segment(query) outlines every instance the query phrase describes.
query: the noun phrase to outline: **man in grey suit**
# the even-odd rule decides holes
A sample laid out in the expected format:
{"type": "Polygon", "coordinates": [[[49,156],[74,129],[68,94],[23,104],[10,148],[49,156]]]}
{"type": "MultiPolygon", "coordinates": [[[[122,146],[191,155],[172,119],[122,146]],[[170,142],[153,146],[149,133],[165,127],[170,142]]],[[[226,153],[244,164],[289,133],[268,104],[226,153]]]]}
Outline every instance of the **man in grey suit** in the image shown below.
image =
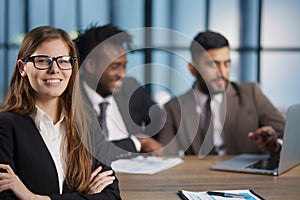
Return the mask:
{"type": "Polygon", "coordinates": [[[83,31],[75,41],[80,55],[80,66],[82,82],[83,95],[88,103],[94,110],[99,118],[100,125],[108,140],[118,147],[131,153],[149,153],[149,152],[161,155],[161,146],[154,136],[158,131],[155,125],[160,123],[159,118],[154,116],[155,114],[159,116],[160,110],[134,78],[126,77],[127,54],[126,50],[131,50],[131,36],[126,32],[110,24],[102,26],[93,26],[83,31]],[[107,104],[104,112],[100,104],[107,104]],[[153,111],[153,117],[149,115],[149,110],[153,111]],[[105,112],[105,117],[102,116],[105,112]]]}
{"type": "Polygon", "coordinates": [[[165,154],[198,154],[202,155],[213,154],[223,155],[228,154],[253,153],[277,153],[281,150],[280,138],[282,138],[285,124],[285,120],[279,112],[261,91],[257,83],[243,83],[229,82],[229,78],[231,69],[230,58],[230,48],[227,39],[219,33],[209,31],[199,33],[191,44],[190,49],[192,56],[192,61],[189,65],[189,70],[196,79],[195,83],[192,89],[185,94],[168,102],[165,106],[167,114],[167,120],[161,132],[159,141],[165,145],[165,154]],[[210,122],[208,122],[212,115],[210,122]]]}

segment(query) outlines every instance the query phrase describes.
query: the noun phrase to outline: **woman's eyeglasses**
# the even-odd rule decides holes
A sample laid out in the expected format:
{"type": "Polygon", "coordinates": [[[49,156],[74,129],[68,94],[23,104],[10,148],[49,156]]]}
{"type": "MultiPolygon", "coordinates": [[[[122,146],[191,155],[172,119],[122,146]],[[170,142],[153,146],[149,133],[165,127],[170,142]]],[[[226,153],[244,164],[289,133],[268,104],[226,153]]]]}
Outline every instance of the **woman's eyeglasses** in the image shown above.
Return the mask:
{"type": "Polygon", "coordinates": [[[38,55],[36,56],[28,56],[26,57],[21,61],[26,62],[33,62],[36,69],[42,70],[46,70],[51,68],[53,64],[54,60],[55,61],[58,67],[62,70],[69,70],[73,68],[75,61],[76,63],[77,58],[75,57],[64,55],[65,56],[52,57],[44,55],[38,55]]]}

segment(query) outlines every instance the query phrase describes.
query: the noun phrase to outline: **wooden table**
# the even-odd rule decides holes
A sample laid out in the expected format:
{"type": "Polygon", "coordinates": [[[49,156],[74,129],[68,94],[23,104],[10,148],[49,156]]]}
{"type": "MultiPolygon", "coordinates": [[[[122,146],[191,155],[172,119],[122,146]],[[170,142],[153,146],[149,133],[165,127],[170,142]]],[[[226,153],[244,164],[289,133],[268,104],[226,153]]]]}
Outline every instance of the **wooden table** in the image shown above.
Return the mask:
{"type": "Polygon", "coordinates": [[[181,199],[176,195],[176,191],[181,190],[199,191],[216,190],[252,189],[267,199],[275,200],[284,199],[290,200],[295,199],[300,199],[300,165],[279,176],[274,176],[253,174],[230,172],[215,171],[210,169],[212,165],[231,158],[227,156],[223,157],[213,156],[209,156],[203,159],[200,159],[196,156],[187,156],[183,158],[184,162],[172,168],[153,175],[145,175],[133,174],[117,173],[117,176],[120,182],[121,195],[124,200],[135,200],[139,199],[144,200],[154,200],[158,199],[165,200],[181,199]]]}

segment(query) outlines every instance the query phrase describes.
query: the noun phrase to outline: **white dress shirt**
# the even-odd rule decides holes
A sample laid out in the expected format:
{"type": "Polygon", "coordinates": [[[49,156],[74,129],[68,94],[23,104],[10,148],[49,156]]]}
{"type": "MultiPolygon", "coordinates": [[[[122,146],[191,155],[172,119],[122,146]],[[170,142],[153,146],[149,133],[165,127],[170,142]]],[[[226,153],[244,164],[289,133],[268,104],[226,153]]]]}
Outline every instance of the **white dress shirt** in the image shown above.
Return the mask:
{"type": "Polygon", "coordinates": [[[63,188],[63,184],[65,176],[66,158],[66,147],[63,143],[64,140],[63,140],[66,133],[66,118],[63,114],[59,121],[55,124],[53,124],[53,121],[50,116],[43,112],[40,108],[36,106],[36,109],[34,113],[30,116],[33,120],[50,153],[55,165],[58,176],[60,194],[62,194],[63,188]]]}
{"type": "Polygon", "coordinates": [[[112,141],[115,140],[119,140],[124,139],[129,137],[133,141],[137,151],[141,151],[141,144],[137,138],[133,135],[130,135],[127,129],[116,102],[113,96],[109,95],[108,97],[104,98],[100,95],[94,90],[85,82],[83,82],[83,86],[90,101],[98,117],[100,115],[100,111],[99,104],[103,102],[108,102],[108,105],[106,111],[106,121],[108,132],[108,140],[112,141]]]}
{"type": "Polygon", "coordinates": [[[224,155],[226,154],[226,150],[224,146],[224,142],[222,136],[221,138],[222,129],[223,131],[224,119],[225,113],[222,113],[222,108],[223,96],[225,96],[221,93],[218,94],[214,95],[213,96],[211,102],[211,107],[213,119],[214,120],[213,123],[214,132],[213,138],[215,147],[215,151],[219,154],[217,155],[224,155]]]}

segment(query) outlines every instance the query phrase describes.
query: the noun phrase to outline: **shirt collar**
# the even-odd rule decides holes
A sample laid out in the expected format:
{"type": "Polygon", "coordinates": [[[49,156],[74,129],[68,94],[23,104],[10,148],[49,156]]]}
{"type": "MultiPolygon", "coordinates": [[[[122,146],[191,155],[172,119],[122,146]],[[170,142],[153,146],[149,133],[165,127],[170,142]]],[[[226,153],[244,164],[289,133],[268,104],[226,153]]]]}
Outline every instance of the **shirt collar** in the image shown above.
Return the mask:
{"type": "Polygon", "coordinates": [[[224,94],[222,93],[218,93],[220,94],[216,94],[212,96],[212,101],[214,101],[218,103],[219,104],[221,104],[222,103],[224,94]]]}
{"type": "Polygon", "coordinates": [[[207,95],[195,87],[194,88],[194,92],[196,96],[197,101],[200,107],[203,107],[208,99],[208,95],[207,95]]]}
{"type": "Polygon", "coordinates": [[[92,103],[93,105],[95,104],[99,105],[100,103],[105,101],[110,103],[111,102],[113,97],[111,96],[113,95],[110,95],[104,98],[100,95],[93,89],[84,81],[83,82],[83,86],[89,99],[92,103]]]}
{"type": "MultiPolygon", "coordinates": [[[[203,107],[208,99],[208,95],[204,93],[195,87],[194,88],[194,92],[196,96],[197,101],[200,107],[203,107]]],[[[215,94],[211,96],[212,101],[216,103],[220,104],[222,103],[224,94],[222,93],[217,93],[219,94],[215,94]]]]}
{"type": "MultiPolygon", "coordinates": [[[[47,121],[51,121],[52,123],[52,121],[51,117],[47,114],[41,109],[36,105],[35,108],[35,110],[30,116],[33,120],[34,121],[36,126],[37,126],[38,130],[41,130],[41,123],[47,121]]],[[[59,123],[63,122],[66,117],[65,113],[63,112],[62,111],[60,118],[60,120],[55,124],[61,124],[59,123]]]]}

